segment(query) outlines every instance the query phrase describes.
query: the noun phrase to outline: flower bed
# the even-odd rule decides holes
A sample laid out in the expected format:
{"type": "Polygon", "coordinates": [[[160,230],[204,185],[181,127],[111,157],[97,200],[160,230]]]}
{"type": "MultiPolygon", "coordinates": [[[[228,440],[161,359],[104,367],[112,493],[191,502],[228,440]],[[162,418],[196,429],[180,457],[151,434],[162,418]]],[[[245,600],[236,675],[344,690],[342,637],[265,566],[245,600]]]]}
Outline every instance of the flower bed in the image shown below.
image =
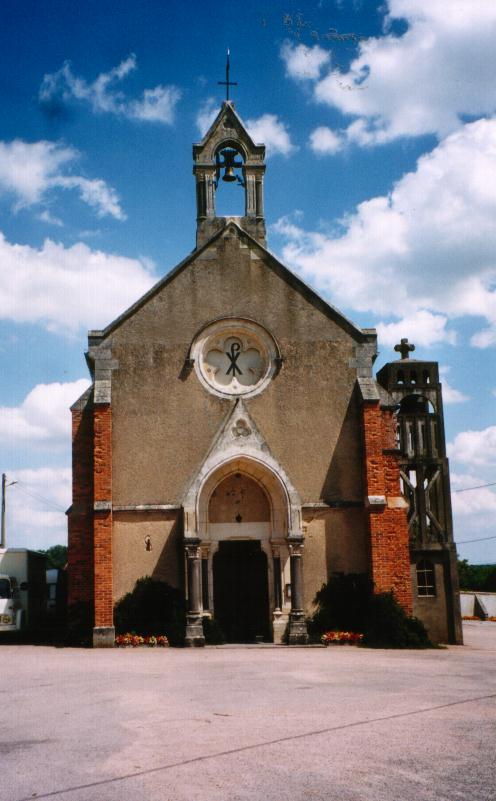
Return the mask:
{"type": "Polygon", "coordinates": [[[462,617],[462,620],[469,621],[480,621],[481,619],[480,617],[472,615],[466,615],[462,617]]]}
{"type": "Polygon", "coordinates": [[[361,643],[364,635],[360,633],[343,631],[330,631],[324,633],[321,637],[321,641],[325,646],[336,645],[357,645],[361,643]]]}
{"type": "Polygon", "coordinates": [[[134,648],[142,646],[151,647],[168,647],[169,643],[167,637],[164,635],[153,635],[142,637],[144,636],[128,633],[127,634],[119,635],[115,638],[115,647],[132,647],[134,648]]]}

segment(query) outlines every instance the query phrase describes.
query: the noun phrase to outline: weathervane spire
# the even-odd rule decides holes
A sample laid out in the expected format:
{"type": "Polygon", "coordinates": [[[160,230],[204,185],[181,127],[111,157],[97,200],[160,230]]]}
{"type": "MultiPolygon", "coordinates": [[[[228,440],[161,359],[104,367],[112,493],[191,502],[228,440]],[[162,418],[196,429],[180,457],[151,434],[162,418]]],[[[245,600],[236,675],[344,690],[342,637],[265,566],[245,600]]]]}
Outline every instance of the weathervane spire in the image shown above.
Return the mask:
{"type": "Polygon", "coordinates": [[[237,82],[231,82],[229,77],[230,71],[230,51],[228,47],[227,51],[226,68],[226,81],[218,81],[218,84],[221,85],[226,86],[226,101],[229,101],[229,86],[238,86],[237,82]]]}

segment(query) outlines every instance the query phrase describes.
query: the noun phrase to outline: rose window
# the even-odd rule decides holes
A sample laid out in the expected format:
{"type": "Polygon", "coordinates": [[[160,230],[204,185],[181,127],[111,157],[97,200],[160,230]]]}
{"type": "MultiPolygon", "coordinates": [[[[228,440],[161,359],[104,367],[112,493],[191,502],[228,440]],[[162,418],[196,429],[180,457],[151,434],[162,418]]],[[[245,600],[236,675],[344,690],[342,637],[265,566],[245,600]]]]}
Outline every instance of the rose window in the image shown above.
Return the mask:
{"type": "Polygon", "coordinates": [[[224,319],[211,324],[202,332],[193,345],[192,350],[196,371],[202,383],[215,393],[223,396],[255,394],[263,388],[274,373],[278,353],[276,344],[267,331],[253,321],[231,320],[224,319]]]}
{"type": "Polygon", "coordinates": [[[258,383],[264,371],[263,358],[259,351],[249,343],[247,347],[243,347],[244,343],[236,337],[227,337],[220,347],[210,349],[205,356],[205,370],[218,385],[226,387],[230,386],[234,389],[238,385],[242,387],[250,387],[258,383]]]}

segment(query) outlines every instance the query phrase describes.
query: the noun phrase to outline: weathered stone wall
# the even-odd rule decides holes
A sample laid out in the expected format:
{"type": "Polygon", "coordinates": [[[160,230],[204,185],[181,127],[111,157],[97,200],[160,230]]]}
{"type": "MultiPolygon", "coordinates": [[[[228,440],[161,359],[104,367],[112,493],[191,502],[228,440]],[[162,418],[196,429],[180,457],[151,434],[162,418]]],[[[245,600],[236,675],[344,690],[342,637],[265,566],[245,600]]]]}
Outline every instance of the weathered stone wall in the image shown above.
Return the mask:
{"type": "Polygon", "coordinates": [[[368,565],[363,509],[355,508],[363,502],[363,455],[360,402],[356,391],[357,351],[364,336],[297,282],[289,279],[281,267],[231,225],[221,237],[113,328],[103,344],[112,360],[111,404],[96,404],[92,431],[94,454],[93,572],[95,577],[95,626],[112,626],[112,603],[133,588],[137,579],[148,574],[182,587],[184,564],[177,512],[132,510],[118,511],[118,507],[180,505],[224,421],[230,413],[236,400],[214,396],[199,382],[194,368],[187,365],[191,343],[201,328],[218,317],[251,318],[266,328],[277,341],[283,360],[282,367],[263,392],[244,400],[245,407],[304,504],[322,501],[340,505],[308,525],[304,559],[304,596],[309,609],[316,592],[331,572],[364,572],[368,565]]]}
{"type": "Polygon", "coordinates": [[[132,591],[138,579],[147,576],[179,588],[183,587],[184,560],[180,517],[178,512],[158,511],[132,511],[128,512],[113,512],[113,568],[114,600],[117,601],[128,592],[132,591]]]}
{"type": "Polygon", "coordinates": [[[209,504],[209,523],[232,523],[235,531],[235,523],[268,522],[272,518],[268,499],[263,489],[252,479],[247,476],[238,473],[224,479],[213,492],[209,504]]]}
{"type": "Polygon", "coordinates": [[[436,589],[436,596],[418,596],[417,587],[416,564],[411,564],[411,579],[413,591],[413,614],[421,619],[426,627],[431,640],[435,643],[447,643],[451,641],[448,623],[448,611],[446,602],[445,567],[441,554],[437,555],[429,553],[428,558],[434,565],[436,589]]]}
{"type": "Polygon", "coordinates": [[[203,324],[220,316],[250,317],[265,326],[278,341],[285,362],[279,374],[261,394],[246,401],[247,408],[275,456],[287,472],[305,502],[331,495],[357,499],[362,497],[359,420],[352,393],[357,371],[348,364],[355,356],[355,343],[348,333],[263,262],[261,251],[248,248],[236,232],[218,240],[112,333],[112,355],[120,363],[112,378],[113,436],[113,492],[115,504],[180,503],[187,486],[193,478],[234,401],[213,396],[200,383],[193,368],[187,371],[184,365],[192,339],[203,324]]]}

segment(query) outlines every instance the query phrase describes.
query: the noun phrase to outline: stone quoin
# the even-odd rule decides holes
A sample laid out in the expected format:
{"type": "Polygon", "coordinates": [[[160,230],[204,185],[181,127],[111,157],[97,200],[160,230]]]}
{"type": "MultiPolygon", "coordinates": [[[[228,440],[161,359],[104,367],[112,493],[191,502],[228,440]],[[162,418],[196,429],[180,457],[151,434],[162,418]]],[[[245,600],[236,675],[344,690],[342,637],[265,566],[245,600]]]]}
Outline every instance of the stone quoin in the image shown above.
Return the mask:
{"type": "Polygon", "coordinates": [[[441,394],[437,363],[411,359],[412,346],[405,339],[398,348],[401,358],[387,364],[374,376],[377,342],[376,330],[357,327],[267,251],[264,211],[265,146],[252,141],[231,100],[226,100],[202,141],[193,147],[197,211],[196,250],[103,331],[89,331],[87,355],[93,386],[73,406],[73,501],[69,512],[69,603],[76,618],[90,620],[95,647],[111,647],[114,642],[113,606],[145,575],[183,590],[187,605],[186,643],[193,646],[204,645],[203,617],[216,619],[230,642],[283,641],[284,634],[293,645],[307,643],[306,620],[318,589],[334,574],[369,573],[376,592],[393,591],[400,605],[423,620],[435,642],[462,642],[441,394]],[[216,194],[222,182],[245,195],[245,214],[239,217],[216,216],[216,194]]]}

